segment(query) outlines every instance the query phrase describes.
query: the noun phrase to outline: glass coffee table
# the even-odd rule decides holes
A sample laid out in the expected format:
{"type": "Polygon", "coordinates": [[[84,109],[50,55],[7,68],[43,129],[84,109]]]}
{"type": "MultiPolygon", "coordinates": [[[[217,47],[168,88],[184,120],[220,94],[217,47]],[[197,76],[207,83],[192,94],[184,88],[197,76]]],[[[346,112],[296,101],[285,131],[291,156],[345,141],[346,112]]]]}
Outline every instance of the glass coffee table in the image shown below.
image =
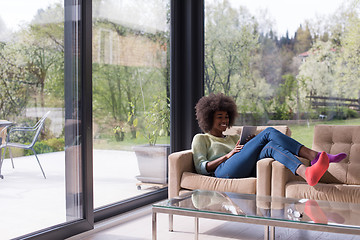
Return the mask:
{"type": "Polygon", "coordinates": [[[162,213],[169,214],[169,230],[173,231],[173,215],[181,215],[195,218],[195,239],[198,239],[199,227],[199,218],[204,218],[264,225],[265,229],[264,239],[275,239],[275,227],[295,228],[299,229],[360,235],[360,204],[309,200],[310,199],[297,199],[232,193],[200,190],[195,191],[170,199],[153,204],[152,209],[152,240],[157,239],[157,214],[162,213]]]}

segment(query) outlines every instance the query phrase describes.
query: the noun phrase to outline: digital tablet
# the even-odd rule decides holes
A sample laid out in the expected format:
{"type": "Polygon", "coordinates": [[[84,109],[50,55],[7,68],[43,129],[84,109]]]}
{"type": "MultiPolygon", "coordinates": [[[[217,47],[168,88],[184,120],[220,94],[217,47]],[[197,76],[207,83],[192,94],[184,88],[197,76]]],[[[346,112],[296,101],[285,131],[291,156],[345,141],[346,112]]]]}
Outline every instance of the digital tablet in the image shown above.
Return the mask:
{"type": "Polygon", "coordinates": [[[258,126],[243,126],[243,127],[240,138],[240,145],[244,145],[246,142],[246,140],[249,136],[254,135],[255,135],[257,127],[258,126]]]}

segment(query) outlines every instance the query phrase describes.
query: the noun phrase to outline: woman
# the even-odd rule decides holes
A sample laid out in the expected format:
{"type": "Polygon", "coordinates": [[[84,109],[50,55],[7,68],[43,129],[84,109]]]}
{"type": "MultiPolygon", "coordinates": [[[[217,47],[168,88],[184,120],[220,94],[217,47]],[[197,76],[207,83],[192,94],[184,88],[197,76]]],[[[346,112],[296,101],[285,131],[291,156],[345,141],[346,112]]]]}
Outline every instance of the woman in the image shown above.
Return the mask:
{"type": "Polygon", "coordinates": [[[333,155],[323,152],[317,152],[304,146],[300,143],[273,128],[269,127],[250,140],[244,145],[239,145],[239,136],[226,136],[222,134],[225,130],[233,125],[237,116],[237,107],[233,99],[220,93],[221,94],[211,94],[200,99],[196,106],[196,116],[200,127],[205,133],[195,135],[192,142],[193,157],[196,170],[199,174],[210,175],[221,178],[241,178],[253,176],[256,169],[256,163],[259,159],[270,157],[282,163],[296,175],[303,177],[309,185],[313,186],[317,184],[320,179],[327,170],[329,166],[329,162],[339,162],[348,156],[344,153],[333,155]],[[296,156],[302,157],[312,161],[312,166],[306,168],[296,156]]]}

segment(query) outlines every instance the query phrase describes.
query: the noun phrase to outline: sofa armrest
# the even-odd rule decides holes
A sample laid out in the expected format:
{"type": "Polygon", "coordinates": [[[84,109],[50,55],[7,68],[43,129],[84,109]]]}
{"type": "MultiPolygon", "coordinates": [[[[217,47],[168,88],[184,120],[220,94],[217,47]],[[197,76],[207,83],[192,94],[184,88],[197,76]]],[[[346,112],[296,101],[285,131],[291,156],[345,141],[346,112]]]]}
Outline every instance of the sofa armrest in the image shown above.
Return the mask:
{"type": "Polygon", "coordinates": [[[280,162],[274,161],[272,164],[272,170],[271,189],[271,196],[279,197],[284,197],[285,195],[285,186],[288,181],[289,177],[289,175],[293,173],[282,164],[280,162]]]}
{"type": "Polygon", "coordinates": [[[169,178],[168,193],[169,198],[172,198],[179,195],[181,179],[183,173],[186,172],[194,172],[195,170],[193,160],[193,155],[191,150],[185,150],[183,151],[175,152],[169,155],[168,160],[168,174],[169,178]]]}
{"type": "MultiPolygon", "coordinates": [[[[302,177],[298,176],[295,176],[291,171],[278,161],[274,161],[273,163],[272,161],[272,168],[271,189],[271,196],[280,197],[285,197],[286,188],[286,184],[291,181],[305,181],[302,177]]],[[[310,165],[310,161],[306,159],[299,157],[299,159],[305,166],[309,166],[310,165]]]]}
{"type": "Polygon", "coordinates": [[[257,195],[261,196],[270,195],[271,195],[271,183],[272,169],[272,165],[273,161],[276,161],[272,158],[266,158],[259,160],[257,163],[257,183],[256,181],[257,187],[257,195]]]}

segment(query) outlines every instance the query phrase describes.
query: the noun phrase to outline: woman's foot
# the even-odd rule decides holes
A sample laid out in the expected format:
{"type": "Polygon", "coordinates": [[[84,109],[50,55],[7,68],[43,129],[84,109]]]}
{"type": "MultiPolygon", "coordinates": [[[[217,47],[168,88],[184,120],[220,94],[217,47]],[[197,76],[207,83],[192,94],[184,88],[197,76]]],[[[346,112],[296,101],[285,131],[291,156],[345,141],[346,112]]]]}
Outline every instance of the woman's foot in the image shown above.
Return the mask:
{"type": "MultiPolygon", "coordinates": [[[[332,162],[336,163],[341,161],[347,157],[347,154],[345,153],[341,153],[334,155],[326,153],[329,159],[329,162],[332,163],[332,162]]],[[[314,165],[318,160],[320,156],[321,152],[319,152],[315,158],[315,159],[311,161],[311,165],[314,165]]]]}
{"type": "Polygon", "coordinates": [[[320,179],[324,174],[327,170],[329,166],[329,159],[327,154],[325,153],[327,152],[321,152],[321,153],[316,164],[306,168],[305,175],[305,179],[310,186],[313,186],[317,184],[320,179]]]}

